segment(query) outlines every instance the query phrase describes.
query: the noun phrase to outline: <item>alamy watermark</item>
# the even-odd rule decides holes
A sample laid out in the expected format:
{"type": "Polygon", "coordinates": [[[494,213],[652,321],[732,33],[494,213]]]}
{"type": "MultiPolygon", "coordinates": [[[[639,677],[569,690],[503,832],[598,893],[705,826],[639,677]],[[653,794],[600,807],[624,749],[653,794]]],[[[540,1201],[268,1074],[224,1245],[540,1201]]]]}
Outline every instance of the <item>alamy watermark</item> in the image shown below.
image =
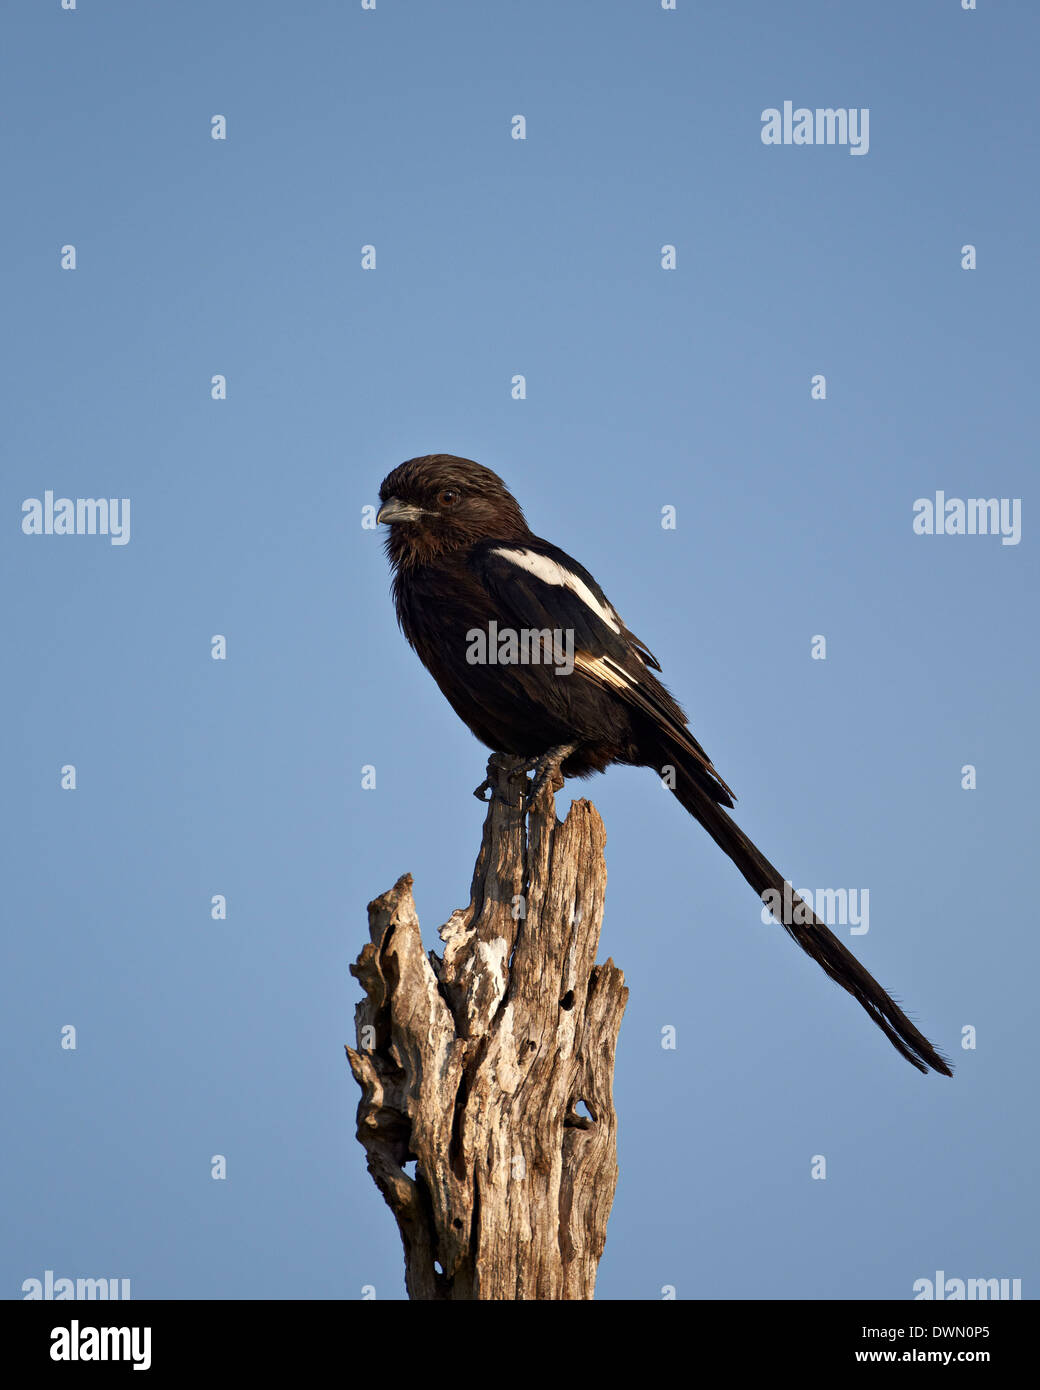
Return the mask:
{"type": "Polygon", "coordinates": [[[1001,535],[1001,545],[1017,545],[1021,538],[1021,498],[947,498],[943,491],[936,491],[934,498],[919,498],[913,502],[913,532],[920,535],[1001,535]]]}
{"type": "Polygon", "coordinates": [[[72,1319],[69,1327],[55,1326],[51,1332],[50,1360],[57,1362],[63,1361],[104,1362],[130,1362],[134,1371],[151,1369],[151,1326],[96,1327],[80,1323],[79,1319],[72,1319]]]}
{"type": "Polygon", "coordinates": [[[796,894],[790,881],[784,880],[783,893],[773,888],[762,893],[763,907],[760,920],[765,924],[808,925],[814,917],[830,926],[849,926],[851,935],[863,935],[869,931],[869,889],[836,889],[798,890],[796,894]]]}
{"type": "Polygon", "coordinates": [[[851,155],[865,155],[869,150],[869,108],[795,108],[792,101],[785,99],[782,109],[768,108],[761,112],[761,141],[767,145],[846,145],[851,155]]]}
{"type": "Polygon", "coordinates": [[[55,498],[53,490],[46,490],[42,499],[33,497],[25,499],[22,504],[22,532],[27,535],[108,535],[112,545],[126,545],[130,539],[130,498],[55,498]]]}
{"type": "Polygon", "coordinates": [[[466,633],[466,662],[472,665],[536,665],[540,664],[553,665],[557,676],[572,674],[574,669],[574,629],[538,629],[499,627],[497,620],[491,620],[486,631],[480,628],[469,629],[466,633]]]}
{"type": "Polygon", "coordinates": [[[913,1283],[914,1301],[926,1300],[947,1301],[970,1300],[1022,1300],[1022,1282],[1020,1278],[970,1278],[966,1280],[946,1276],[945,1271],[936,1271],[934,1281],[929,1278],[919,1278],[913,1283]]]}
{"type": "Polygon", "coordinates": [[[46,1269],[42,1280],[37,1278],[26,1278],[21,1285],[25,1301],[40,1300],[127,1300],[131,1298],[129,1278],[84,1278],[54,1277],[54,1271],[46,1269]]]}

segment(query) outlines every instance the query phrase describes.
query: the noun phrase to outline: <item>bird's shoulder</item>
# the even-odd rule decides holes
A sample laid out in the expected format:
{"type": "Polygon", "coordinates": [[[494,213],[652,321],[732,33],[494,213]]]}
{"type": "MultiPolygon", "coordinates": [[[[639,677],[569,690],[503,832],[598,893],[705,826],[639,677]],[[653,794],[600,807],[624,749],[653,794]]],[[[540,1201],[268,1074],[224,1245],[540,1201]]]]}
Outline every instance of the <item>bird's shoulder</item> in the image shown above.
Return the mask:
{"type": "Polygon", "coordinates": [[[515,606],[528,610],[533,618],[546,612],[578,630],[579,637],[616,653],[630,648],[640,663],[660,671],[660,665],[645,644],[630,631],[592,573],[561,548],[533,534],[520,539],[480,541],[470,549],[467,559],[472,572],[515,606]]]}

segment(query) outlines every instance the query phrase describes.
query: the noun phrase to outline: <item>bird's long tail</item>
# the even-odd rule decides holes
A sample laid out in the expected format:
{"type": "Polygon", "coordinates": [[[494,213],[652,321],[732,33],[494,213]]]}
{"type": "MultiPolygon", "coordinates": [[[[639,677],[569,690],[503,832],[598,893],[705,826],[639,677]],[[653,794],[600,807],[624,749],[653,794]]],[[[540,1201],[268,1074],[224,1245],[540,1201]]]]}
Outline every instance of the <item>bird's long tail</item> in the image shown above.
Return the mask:
{"type": "Polygon", "coordinates": [[[911,1022],[894,1001],[841,942],[785,882],[779,871],[768,861],[719,804],[702,769],[673,749],[664,761],[674,766],[676,785],[671,788],[682,805],[703,826],[760,896],[767,892],[776,893],[786,909],[777,914],[788,933],[807,954],[817,961],[832,979],[856,998],[899,1053],[924,1074],[930,1067],[943,1075],[952,1076],[951,1066],[911,1022]]]}

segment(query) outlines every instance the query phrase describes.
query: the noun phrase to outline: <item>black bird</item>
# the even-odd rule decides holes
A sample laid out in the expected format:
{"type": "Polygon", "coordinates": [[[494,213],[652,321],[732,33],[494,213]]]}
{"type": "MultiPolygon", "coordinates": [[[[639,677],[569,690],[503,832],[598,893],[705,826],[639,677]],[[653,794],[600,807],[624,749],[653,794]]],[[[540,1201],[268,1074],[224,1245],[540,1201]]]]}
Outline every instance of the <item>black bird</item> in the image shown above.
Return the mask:
{"type": "Polygon", "coordinates": [[[460,718],[493,752],[520,757],[535,774],[531,795],[553,774],[583,777],[618,763],[654,768],[686,809],[729,856],[756,892],[788,907],[777,915],[797,944],[862,1005],[900,1054],[919,1070],[953,1075],[947,1062],[838,939],[791,890],[782,876],[721,808],[733,806],[733,794],[688,726],[685,714],[653,672],[661,668],[649,649],[628,629],[591,574],[565,552],[531,533],[520,507],[496,473],[472,461],[443,453],[407,460],[381,483],[378,522],[390,525],[386,546],[393,570],[393,594],[402,631],[460,718]],[[497,645],[510,633],[516,634],[517,647],[497,645]]]}

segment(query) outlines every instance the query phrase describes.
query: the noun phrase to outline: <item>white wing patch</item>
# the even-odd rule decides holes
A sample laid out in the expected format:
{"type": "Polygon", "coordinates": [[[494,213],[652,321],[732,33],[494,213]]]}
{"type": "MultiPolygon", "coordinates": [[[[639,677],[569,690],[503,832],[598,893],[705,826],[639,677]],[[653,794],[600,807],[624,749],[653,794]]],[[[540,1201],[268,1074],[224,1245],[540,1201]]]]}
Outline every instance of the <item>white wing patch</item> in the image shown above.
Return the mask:
{"type": "Polygon", "coordinates": [[[548,584],[567,588],[598,616],[619,636],[621,631],[620,621],[611,606],[600,601],[584,581],[556,561],[525,549],[496,548],[491,553],[506,559],[548,584]]]}
{"type": "Polygon", "coordinates": [[[574,665],[580,670],[621,691],[629,690],[637,686],[637,681],[608,656],[593,657],[577,651],[574,658],[574,665]]]}

